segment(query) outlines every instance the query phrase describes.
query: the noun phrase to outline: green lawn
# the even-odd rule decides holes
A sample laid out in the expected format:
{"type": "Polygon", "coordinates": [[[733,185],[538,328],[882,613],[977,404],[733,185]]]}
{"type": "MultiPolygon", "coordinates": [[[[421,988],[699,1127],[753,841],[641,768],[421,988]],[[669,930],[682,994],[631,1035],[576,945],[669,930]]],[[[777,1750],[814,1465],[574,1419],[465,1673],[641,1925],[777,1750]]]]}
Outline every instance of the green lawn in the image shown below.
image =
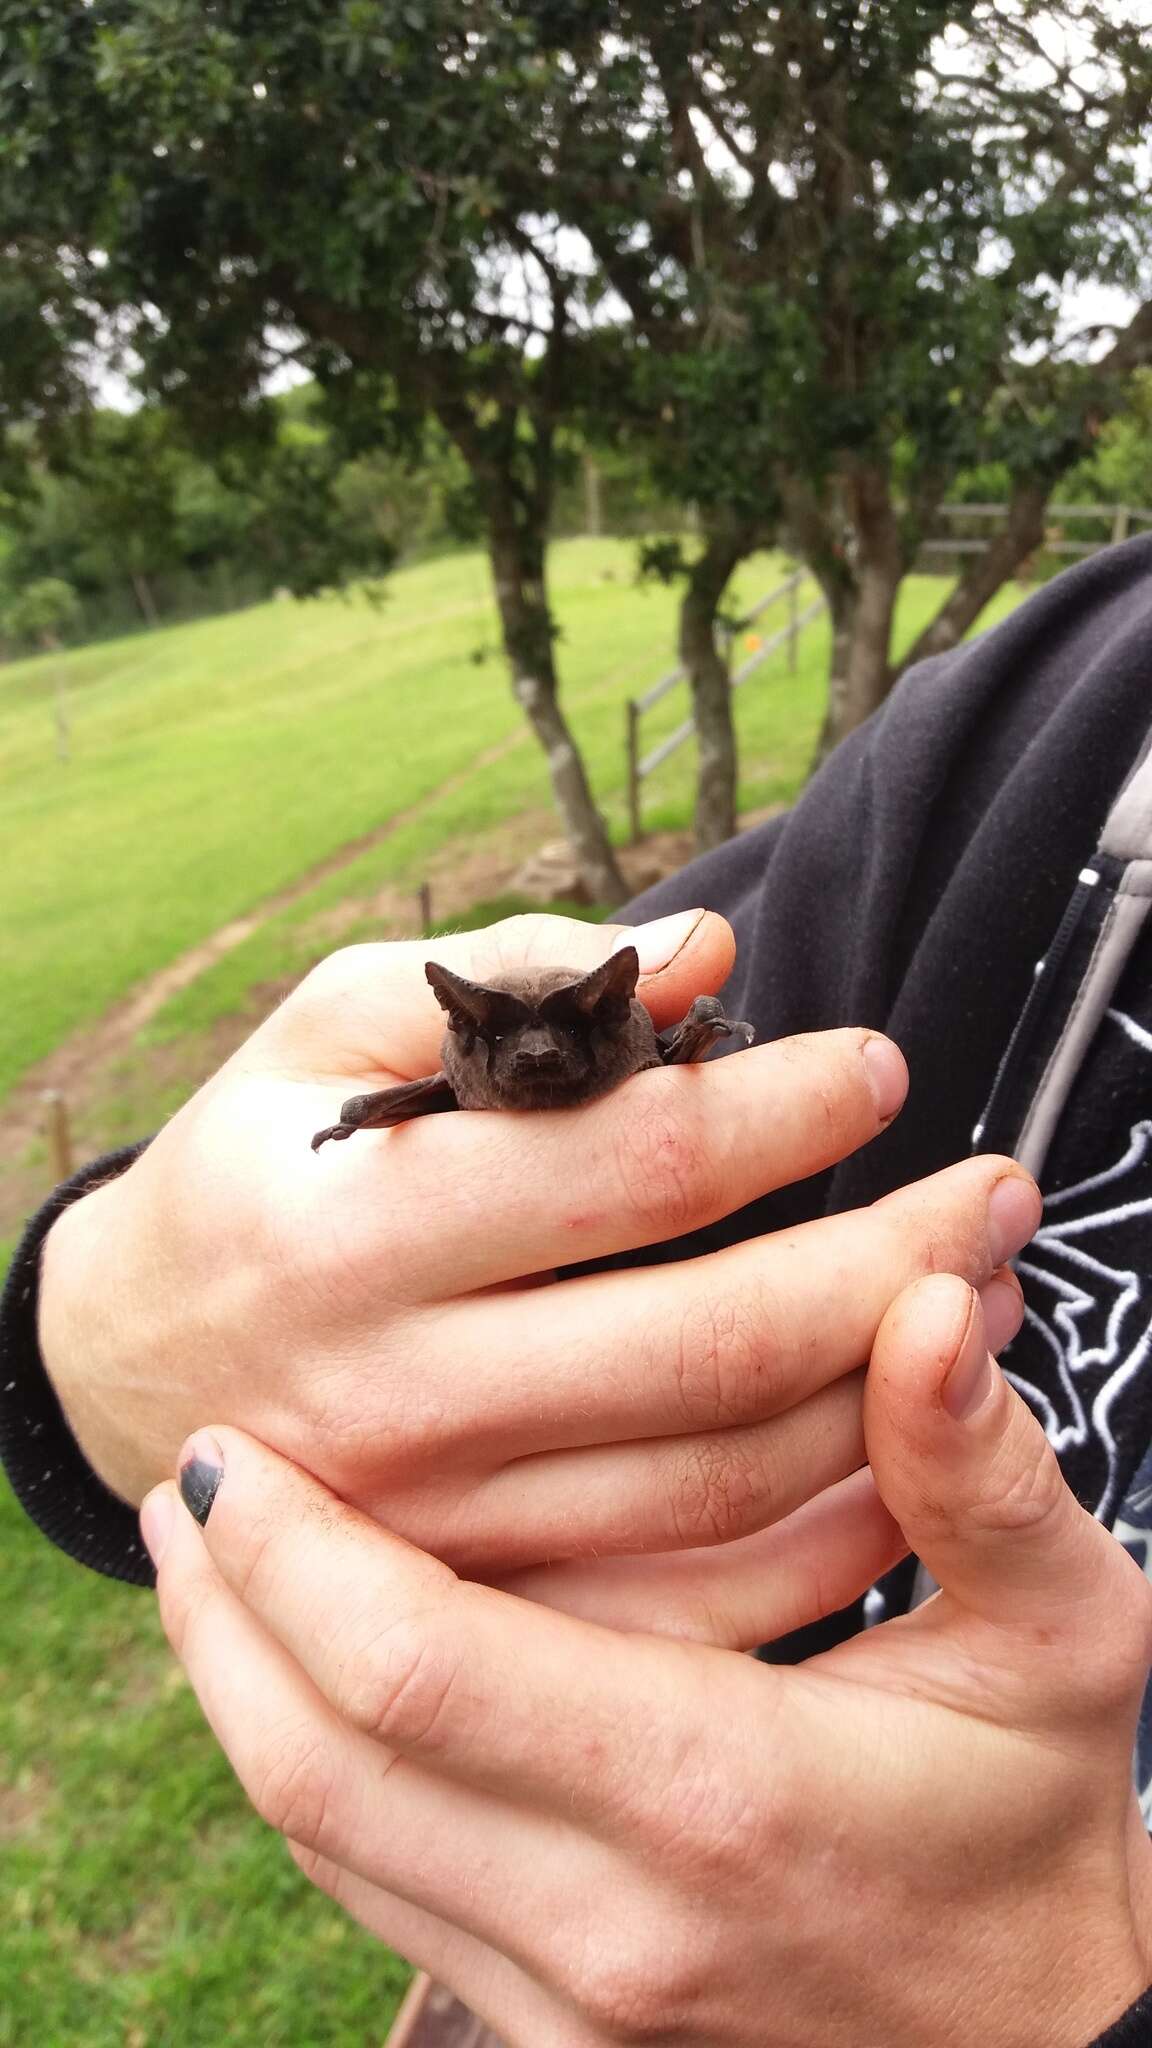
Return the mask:
{"type": "MultiPolygon", "coordinates": [[[[316,887],[168,1005],[152,1029],[194,1065],[208,1025],[240,1007],[249,988],[303,961],[309,920],[328,905],[390,881],[413,888],[431,852],[548,799],[543,763],[507,693],[481,558],[467,554],[397,574],[382,612],[358,603],[282,604],[82,650],[62,660],[72,702],[74,760],[54,759],[50,661],[0,667],[0,950],[7,970],[0,1014],[0,1089],[153,970],[355,838],[426,798],[423,808],[341,874],[316,887]],[[511,743],[482,777],[435,795],[485,747],[511,743]]],[[[251,1817],[164,1648],[149,1595],[97,1580],[50,1549],[0,1490],[0,1844],[5,1924],[0,1943],[0,2048],[365,2048],[382,2040],[404,1978],[402,1968],[303,1883],[276,1840],[251,1817]]],[[[554,572],[565,696],[599,796],[616,830],[623,830],[622,702],[671,665],[675,593],[634,584],[631,544],[580,540],[555,549],[554,572]]],[[[821,710],[828,632],[819,623],[806,633],[795,675],[777,655],[737,695],[745,807],[790,798],[804,775],[821,710]]],[[[687,746],[646,788],[650,825],[683,824],[691,805],[692,749],[687,746]]],[[[175,1101],[136,1089],[129,1063],[107,1136],[147,1130],[175,1101]]],[[[906,588],[899,633],[905,642],[941,599],[941,584],[918,578],[906,588]]],[[[736,600],[744,606],[779,580],[781,564],[763,558],[743,569],[736,600]]],[[[685,715],[679,690],[644,725],[646,747],[685,715]]],[[[178,1097],[183,1070],[176,1064],[164,1085],[178,1097]]]]}
{"type": "Polygon", "coordinates": [[[0,1868],[3,1872],[3,1932],[0,1936],[0,2044],[5,2048],[364,2048],[384,2040],[407,1970],[304,1882],[278,1839],[257,1821],[200,1721],[198,1706],[166,1650],[150,1594],[99,1580],[50,1549],[0,1488],[0,1541],[4,1590],[0,1653],[0,1868]]]}
{"type": "MultiPolygon", "coordinates": [[[[416,878],[426,853],[549,796],[542,756],[522,730],[498,654],[483,560],[469,553],[398,573],[381,611],[359,601],[287,602],[77,651],[61,658],[72,704],[73,760],[54,758],[49,657],[0,668],[0,871],[14,880],[0,904],[0,955],[8,965],[6,1000],[0,1008],[0,1093],[75,1026],[98,1015],[136,982],[344,845],[427,797],[494,743],[511,739],[511,750],[481,776],[431,805],[181,997],[163,1024],[178,1031],[230,1008],[245,987],[292,962],[291,931],[327,902],[394,878],[416,878]]],[[[616,828],[623,830],[622,701],[670,666],[675,593],[634,583],[631,543],[583,540],[555,548],[554,582],[566,700],[598,794],[616,828]]],[[[818,721],[827,653],[826,627],[808,632],[795,676],[778,655],[736,697],[745,760],[741,800],[748,806],[790,797],[803,773],[818,721]]],[[[647,788],[646,815],[653,826],[683,821],[690,807],[692,748],[686,746],[647,788]]],[[[899,630],[908,637],[940,597],[934,578],[908,585],[899,630]]],[[[781,564],[762,557],[742,569],[736,600],[743,605],[778,581],[781,564]]],[[[644,723],[646,746],[684,715],[684,692],[673,692],[644,723]]]]}

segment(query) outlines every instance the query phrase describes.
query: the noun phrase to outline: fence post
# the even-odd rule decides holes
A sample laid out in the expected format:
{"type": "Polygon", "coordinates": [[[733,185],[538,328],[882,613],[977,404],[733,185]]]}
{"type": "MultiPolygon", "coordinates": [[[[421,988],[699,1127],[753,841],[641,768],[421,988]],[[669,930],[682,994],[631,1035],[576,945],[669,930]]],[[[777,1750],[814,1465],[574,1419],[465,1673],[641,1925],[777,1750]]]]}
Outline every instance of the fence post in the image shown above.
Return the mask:
{"type": "Polygon", "coordinates": [[[637,844],[642,839],[641,794],[639,764],[639,708],[633,699],[626,701],[626,745],[627,791],[630,843],[637,844]]]}
{"type": "Polygon", "coordinates": [[[429,936],[431,932],[432,918],[432,904],[430,884],[426,881],[420,884],[418,896],[421,936],[429,936]]]}
{"type": "Polygon", "coordinates": [[[601,472],[595,456],[586,450],[583,459],[584,513],[584,530],[586,537],[600,537],[603,530],[601,481],[601,472]]]}
{"type": "Polygon", "coordinates": [[[1111,538],[1114,544],[1125,541],[1129,536],[1130,508],[1126,505],[1120,505],[1116,507],[1111,538]]]}
{"type": "Polygon", "coordinates": [[[789,592],[789,626],[788,649],[788,667],[790,673],[795,673],[797,662],[797,646],[798,628],[797,624],[798,604],[799,571],[791,584],[789,592]]]}
{"type": "Polygon", "coordinates": [[[74,1170],[73,1153],[67,1104],[64,1095],[58,1090],[50,1089],[43,1092],[42,1099],[45,1111],[46,1129],[54,1183],[62,1182],[70,1178],[74,1170]]]}

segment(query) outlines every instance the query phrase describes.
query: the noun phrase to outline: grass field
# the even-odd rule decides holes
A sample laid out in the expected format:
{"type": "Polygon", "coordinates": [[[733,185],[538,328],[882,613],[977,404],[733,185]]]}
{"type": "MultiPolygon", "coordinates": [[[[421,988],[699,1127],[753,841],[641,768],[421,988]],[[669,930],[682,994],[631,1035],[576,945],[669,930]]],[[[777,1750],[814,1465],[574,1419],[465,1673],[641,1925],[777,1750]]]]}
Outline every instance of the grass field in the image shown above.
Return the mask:
{"type": "MultiPolygon", "coordinates": [[[[292,952],[284,927],[301,923],[335,896],[417,873],[427,851],[549,797],[544,766],[506,686],[480,557],[462,554],[398,574],[381,611],[358,602],[281,603],[78,651],[60,658],[72,706],[73,760],[55,760],[51,718],[52,661],[42,658],[0,668],[0,871],[14,879],[0,904],[0,956],[8,963],[7,999],[0,1009],[0,1093],[72,1028],[99,1014],[133,984],[350,841],[430,798],[416,816],[187,995],[164,1022],[171,1031],[207,1021],[292,952]],[[505,740],[510,750],[482,775],[435,800],[435,792],[486,749],[505,740]],[[491,657],[477,665],[471,651],[487,645],[491,657]]],[[[572,540],[556,547],[554,575],[565,698],[599,797],[615,826],[623,827],[622,701],[669,666],[675,594],[657,586],[635,587],[630,543],[572,540]]],[[[737,695],[746,806],[788,798],[802,776],[818,721],[827,653],[827,630],[819,623],[806,634],[796,675],[776,656],[737,695]]],[[[648,787],[652,825],[682,821],[689,809],[692,749],[686,746],[648,787]]],[[[910,581],[898,627],[907,640],[940,598],[936,579],[910,581]]],[[[780,564],[760,557],[742,569],[736,600],[743,605],[778,581],[780,564]]],[[[671,693],[645,722],[645,745],[684,716],[684,693],[671,693]]]]}
{"type": "MultiPolygon", "coordinates": [[[[180,1051],[243,1003],[247,990],[303,963],[323,909],[391,882],[413,888],[434,848],[471,845],[488,825],[548,802],[543,763],[507,693],[481,559],[462,555],[398,574],[382,611],[358,603],[282,604],[82,650],[62,659],[72,708],[73,760],[54,759],[50,661],[0,666],[0,950],[7,970],[0,1014],[0,1094],[63,1039],[173,957],[398,813],[411,814],[339,874],[313,887],[173,1000],[150,1028],[180,1051]],[[477,779],[454,781],[484,749],[501,754],[477,779]]],[[[0,1495],[0,1842],[5,1926],[0,1941],[0,2048],[364,2048],[383,2039],[405,1973],[310,1889],[246,1808],[164,1649],[149,1596],[94,1579],[53,1552],[0,1495]]],[[[622,700],[669,667],[675,595],[634,585],[630,544],[582,540],[557,547],[554,568],[565,696],[600,799],[617,830],[623,828],[622,700]]],[[[806,633],[795,675],[776,657],[737,696],[746,807],[789,798],[802,778],[820,714],[828,638],[819,625],[806,633]]],[[[687,747],[647,789],[652,825],[682,824],[690,809],[691,749],[687,747]]],[[[164,1093],[131,1093],[127,1079],[119,1111],[127,1131],[146,1129],[173,1104],[164,1093]]],[[[905,642],[940,600],[941,586],[924,578],[907,586],[899,631],[905,642]]],[[[737,599],[745,605],[779,579],[780,564],[762,558],[743,569],[737,599]]],[[[645,725],[646,746],[684,715],[678,692],[645,725]]],[[[178,1061],[165,1087],[180,1090],[178,1061]]]]}

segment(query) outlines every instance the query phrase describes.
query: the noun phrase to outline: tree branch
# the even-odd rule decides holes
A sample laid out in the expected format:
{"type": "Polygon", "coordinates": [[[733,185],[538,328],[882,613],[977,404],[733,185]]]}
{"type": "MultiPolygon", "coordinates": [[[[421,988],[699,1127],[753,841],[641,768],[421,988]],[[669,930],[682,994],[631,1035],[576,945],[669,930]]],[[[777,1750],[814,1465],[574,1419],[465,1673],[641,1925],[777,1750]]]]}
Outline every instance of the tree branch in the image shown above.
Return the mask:
{"type": "Polygon", "coordinates": [[[901,670],[928,656],[951,648],[961,639],[999,588],[1043,541],[1048,500],[1061,475],[1090,442],[1091,424],[1116,407],[1107,405],[1100,381],[1121,376],[1152,361],[1152,300],[1142,305],[1106,356],[1094,368],[1075,413],[1045,461],[1016,480],[1004,527],[974,560],[943,605],[898,666],[901,670]]]}

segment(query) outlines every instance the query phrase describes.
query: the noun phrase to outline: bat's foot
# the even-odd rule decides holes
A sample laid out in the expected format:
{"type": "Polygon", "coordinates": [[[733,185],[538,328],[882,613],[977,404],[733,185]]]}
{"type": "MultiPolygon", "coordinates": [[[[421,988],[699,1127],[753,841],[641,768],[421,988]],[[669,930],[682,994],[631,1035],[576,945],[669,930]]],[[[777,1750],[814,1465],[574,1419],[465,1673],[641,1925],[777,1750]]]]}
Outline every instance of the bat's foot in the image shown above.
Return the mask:
{"type": "Polygon", "coordinates": [[[318,1132],[311,1139],[311,1149],[315,1152],[328,1140],[346,1140],[369,1121],[382,1103],[396,1091],[389,1090],[370,1095],[361,1095],[347,1099],[341,1106],[339,1122],[318,1132]]]}
{"type": "Polygon", "coordinates": [[[746,1046],[752,1043],[755,1035],[754,1027],[745,1021],[728,1019],[718,998],[710,996],[702,996],[695,999],[684,1019],[670,1031],[661,1035],[662,1059],[664,1064],[692,1063],[703,1057],[718,1039],[725,1036],[742,1036],[746,1046]]]}
{"type": "Polygon", "coordinates": [[[328,1140],[344,1140],[351,1136],[357,1127],[351,1124],[339,1123],[315,1133],[311,1140],[311,1149],[315,1152],[328,1140]]]}
{"type": "Polygon", "coordinates": [[[345,1140],[360,1130],[389,1128],[412,1118],[457,1107],[456,1098],[444,1075],[440,1073],[379,1091],[349,1098],[341,1105],[339,1122],[316,1133],[311,1140],[311,1149],[315,1152],[328,1140],[345,1140]]]}

